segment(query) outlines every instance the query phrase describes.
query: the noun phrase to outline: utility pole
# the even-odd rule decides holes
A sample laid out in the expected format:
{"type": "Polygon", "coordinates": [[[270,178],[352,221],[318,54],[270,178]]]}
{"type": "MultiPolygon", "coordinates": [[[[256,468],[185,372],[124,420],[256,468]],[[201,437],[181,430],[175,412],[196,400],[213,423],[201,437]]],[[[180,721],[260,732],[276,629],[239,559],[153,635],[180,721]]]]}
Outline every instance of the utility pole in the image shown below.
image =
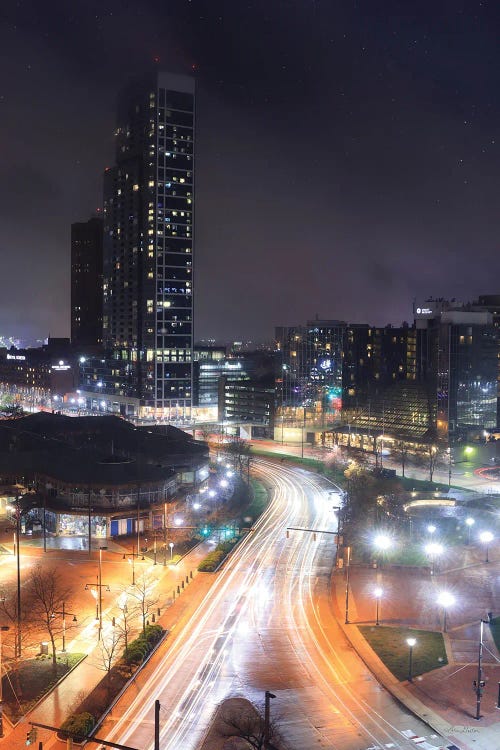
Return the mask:
{"type": "Polygon", "coordinates": [[[159,719],[160,711],[160,701],[155,699],[155,705],[154,728],[154,750],[160,750],[160,744],[159,740],[160,734],[160,723],[159,719]]]}
{"type": "Polygon", "coordinates": [[[351,548],[349,545],[347,548],[346,573],[346,577],[345,600],[345,624],[349,624],[349,578],[350,564],[351,548]]]}
{"type": "Polygon", "coordinates": [[[474,684],[476,695],[476,712],[475,719],[478,720],[481,718],[481,700],[484,686],[484,682],[482,676],[482,665],[483,643],[483,632],[484,620],[481,619],[480,624],[480,636],[478,652],[478,660],[477,679],[474,684]]]}
{"type": "Polygon", "coordinates": [[[270,732],[270,699],[276,698],[276,695],[268,691],[265,691],[265,705],[264,728],[264,750],[268,750],[269,746],[270,732]]]}
{"type": "Polygon", "coordinates": [[[21,520],[20,497],[18,492],[16,489],[16,528],[15,532],[16,544],[17,586],[17,622],[16,649],[18,658],[21,658],[22,644],[21,621],[22,621],[21,612],[21,584],[20,561],[20,524],[21,520]]]}

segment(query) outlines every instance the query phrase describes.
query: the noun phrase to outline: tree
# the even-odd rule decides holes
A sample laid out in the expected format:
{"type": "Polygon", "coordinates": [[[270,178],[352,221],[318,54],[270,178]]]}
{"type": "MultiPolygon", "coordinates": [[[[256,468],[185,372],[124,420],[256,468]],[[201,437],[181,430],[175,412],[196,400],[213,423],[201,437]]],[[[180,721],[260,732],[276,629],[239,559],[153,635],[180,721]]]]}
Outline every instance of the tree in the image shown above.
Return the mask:
{"type": "Polygon", "coordinates": [[[2,641],[3,656],[6,662],[12,660],[14,666],[13,670],[16,694],[20,699],[22,692],[19,671],[19,664],[25,651],[32,646],[34,636],[33,617],[30,603],[26,601],[26,594],[23,598],[23,605],[21,609],[21,618],[19,623],[18,616],[18,603],[16,586],[3,586],[0,590],[0,616],[2,623],[8,623],[9,630],[3,634],[2,641]]]}
{"type": "Polygon", "coordinates": [[[245,471],[249,474],[251,447],[250,443],[239,437],[234,437],[226,443],[225,451],[232,463],[235,470],[243,477],[245,471]]]}
{"type": "Polygon", "coordinates": [[[396,440],[393,447],[393,454],[396,459],[401,463],[402,472],[402,476],[405,477],[405,468],[407,461],[409,449],[408,443],[402,439],[400,440],[396,440]]]}
{"type": "MultiPolygon", "coordinates": [[[[266,750],[265,744],[266,738],[266,726],[263,711],[258,710],[253,705],[245,700],[243,705],[233,706],[230,710],[226,710],[222,716],[222,725],[220,731],[223,737],[239,737],[245,740],[255,750],[266,750]]],[[[274,717],[269,721],[268,734],[268,738],[270,742],[279,742],[278,718],[274,717]]]]}
{"type": "Polygon", "coordinates": [[[441,452],[436,444],[432,443],[427,444],[423,453],[417,455],[417,465],[425,466],[429,473],[429,481],[432,482],[435,470],[441,460],[441,452]]]}
{"type": "Polygon", "coordinates": [[[372,520],[377,508],[375,495],[376,481],[373,475],[356,461],[352,461],[344,472],[344,476],[347,480],[347,501],[342,510],[342,530],[348,537],[362,532],[361,526],[372,520]]]}
{"type": "Polygon", "coordinates": [[[114,626],[109,633],[103,634],[99,642],[100,655],[101,659],[100,667],[107,673],[108,681],[111,669],[116,659],[120,645],[124,638],[123,633],[114,626]]]}
{"type": "Polygon", "coordinates": [[[136,581],[135,585],[129,592],[130,597],[137,601],[136,610],[140,615],[142,622],[142,630],[145,635],[147,619],[149,615],[158,604],[159,598],[155,593],[155,587],[157,583],[157,579],[145,572],[136,577],[136,581]]]}
{"type": "Polygon", "coordinates": [[[61,575],[56,567],[45,569],[38,563],[30,572],[27,584],[27,593],[31,600],[31,608],[34,618],[42,624],[51,642],[52,656],[52,662],[55,669],[57,663],[56,654],[56,638],[63,632],[63,622],[61,616],[64,603],[66,610],[70,609],[69,603],[72,593],[71,587],[65,584],[61,575]]]}

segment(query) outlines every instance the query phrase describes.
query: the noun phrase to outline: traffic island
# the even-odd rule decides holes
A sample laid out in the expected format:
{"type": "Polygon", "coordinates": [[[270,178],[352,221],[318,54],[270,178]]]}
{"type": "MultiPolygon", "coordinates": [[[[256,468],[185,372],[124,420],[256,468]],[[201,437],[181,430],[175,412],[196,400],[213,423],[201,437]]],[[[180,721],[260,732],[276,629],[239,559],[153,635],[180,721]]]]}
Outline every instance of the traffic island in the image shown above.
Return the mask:
{"type": "Polygon", "coordinates": [[[448,664],[444,639],[442,633],[430,631],[411,629],[406,627],[370,626],[359,626],[360,631],[370,646],[382,662],[399,681],[410,680],[435,669],[438,669],[448,664]]]}

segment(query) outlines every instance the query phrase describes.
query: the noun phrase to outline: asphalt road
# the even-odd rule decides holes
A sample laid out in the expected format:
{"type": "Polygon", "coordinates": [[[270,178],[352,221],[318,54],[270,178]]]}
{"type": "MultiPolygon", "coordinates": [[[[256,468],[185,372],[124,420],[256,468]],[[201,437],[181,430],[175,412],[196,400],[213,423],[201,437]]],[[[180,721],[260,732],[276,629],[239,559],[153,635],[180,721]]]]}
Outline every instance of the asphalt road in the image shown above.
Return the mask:
{"type": "Polygon", "coordinates": [[[288,469],[264,460],[255,460],[255,469],[268,486],[273,487],[274,501],[217,576],[216,583],[185,627],[171,634],[169,651],[140,693],[114,708],[113,716],[98,733],[108,740],[147,750],[153,747],[153,705],[157,698],[161,704],[161,750],[189,750],[199,747],[217,704],[229,696],[242,695],[260,704],[267,689],[276,696],[271,705],[272,716],[278,721],[287,749],[300,750],[317,747],[323,750],[415,749],[419,737],[419,747],[429,750],[448,746],[430,728],[409,714],[384,691],[351,648],[333,617],[330,581],[335,555],[333,536],[296,531],[285,534],[288,526],[335,531],[337,521],[333,508],[340,500],[330,493],[336,489],[325,480],[300,469],[288,469]]]}

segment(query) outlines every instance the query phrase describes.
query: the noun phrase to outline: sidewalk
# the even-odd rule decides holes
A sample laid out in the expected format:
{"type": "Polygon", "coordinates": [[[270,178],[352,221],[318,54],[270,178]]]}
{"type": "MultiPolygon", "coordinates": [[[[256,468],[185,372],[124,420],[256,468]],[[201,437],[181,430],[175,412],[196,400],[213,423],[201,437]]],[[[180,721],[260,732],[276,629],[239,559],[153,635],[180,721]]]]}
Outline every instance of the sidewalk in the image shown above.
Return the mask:
{"type": "MultiPolygon", "coordinates": [[[[90,639],[88,634],[79,636],[68,646],[71,651],[88,651],[88,657],[82,662],[24,718],[18,726],[12,729],[7,721],[4,721],[5,738],[0,739],[0,749],[5,750],[19,750],[26,746],[26,735],[31,727],[28,721],[35,721],[50,725],[59,726],[83,696],[91,691],[105,675],[102,665],[102,657],[97,642],[96,623],[92,623],[90,639]]],[[[195,548],[174,567],[157,565],[161,589],[159,605],[161,614],[155,621],[170,632],[201,600],[212,583],[212,577],[195,573],[193,579],[172,599],[173,593],[190,572],[196,570],[198,563],[207,553],[206,545],[202,544],[195,548]]],[[[37,742],[43,741],[44,750],[64,748],[67,744],[58,740],[53,732],[46,730],[38,730],[37,742]]],[[[119,616],[120,612],[114,600],[112,605],[103,613],[108,619],[113,615],[119,616]]],[[[149,665],[142,670],[148,674],[149,665]]],[[[168,637],[164,647],[169,648],[168,637]]]]}
{"type": "Polygon", "coordinates": [[[477,677],[480,619],[488,611],[499,611],[500,601],[494,602],[491,583],[500,576],[500,561],[486,566],[471,558],[470,550],[464,547],[463,564],[452,571],[444,571],[432,577],[428,574],[411,575],[388,568],[380,570],[351,569],[350,582],[349,625],[344,625],[345,599],[345,577],[339,570],[332,575],[332,592],[338,613],[338,619],[349,641],[379,682],[402,704],[461,750],[494,750],[500,747],[500,712],[497,708],[498,686],[500,679],[500,663],[498,654],[488,624],[483,627],[483,674],[486,684],[481,703],[481,719],[476,721],[476,694],[472,684],[477,677]],[[431,630],[442,630],[441,615],[433,602],[429,604],[429,591],[432,599],[437,591],[444,587],[453,591],[457,598],[457,608],[448,614],[449,627],[445,639],[449,664],[416,678],[413,683],[399,682],[381,661],[361,634],[356,624],[375,624],[373,587],[382,585],[385,596],[381,603],[381,625],[402,625],[431,630]],[[471,621],[471,614],[478,612],[477,619],[471,621]]]}

